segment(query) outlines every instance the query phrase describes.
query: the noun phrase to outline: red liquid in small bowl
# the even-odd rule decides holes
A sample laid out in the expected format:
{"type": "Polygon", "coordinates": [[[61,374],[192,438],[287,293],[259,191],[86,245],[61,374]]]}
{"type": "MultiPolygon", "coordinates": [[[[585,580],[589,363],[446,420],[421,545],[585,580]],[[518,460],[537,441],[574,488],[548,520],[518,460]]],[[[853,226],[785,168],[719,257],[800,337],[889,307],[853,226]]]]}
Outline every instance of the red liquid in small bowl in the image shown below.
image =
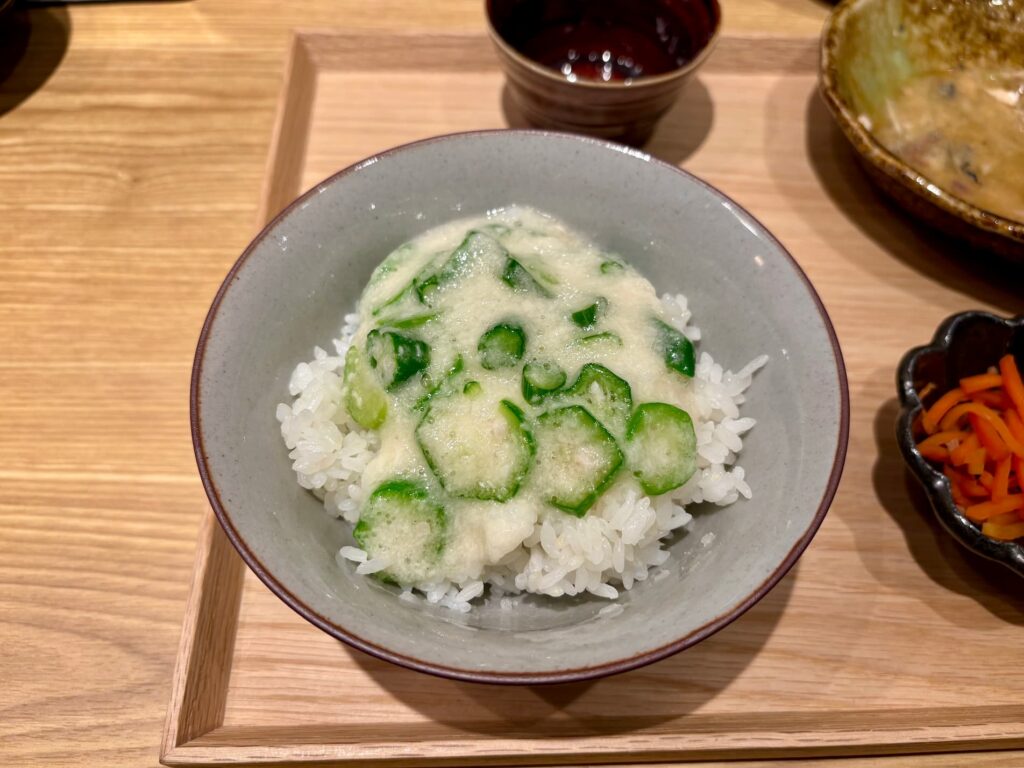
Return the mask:
{"type": "Polygon", "coordinates": [[[630,82],[638,78],[668,73],[684,66],[695,58],[709,43],[718,24],[718,6],[705,0],[490,0],[488,6],[495,29],[507,43],[527,57],[561,74],[569,81],[630,82]]]}

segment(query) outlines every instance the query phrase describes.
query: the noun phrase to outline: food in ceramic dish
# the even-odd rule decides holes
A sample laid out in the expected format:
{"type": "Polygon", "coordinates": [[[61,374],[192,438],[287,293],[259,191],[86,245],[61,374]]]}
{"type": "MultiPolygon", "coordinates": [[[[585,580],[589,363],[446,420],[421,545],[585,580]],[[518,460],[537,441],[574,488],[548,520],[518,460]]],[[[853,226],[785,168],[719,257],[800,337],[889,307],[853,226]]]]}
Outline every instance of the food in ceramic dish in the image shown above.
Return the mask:
{"type": "Polygon", "coordinates": [[[510,607],[521,592],[558,596],[588,593],[609,599],[656,573],[669,557],[663,540],[691,520],[684,505],[705,501],[725,505],[752,494],[735,459],[754,420],[738,414],[753,373],[768,360],[760,356],[737,373],[724,372],[706,353],[696,358],[693,342],[699,339],[682,296],[658,297],[651,283],[618,256],[606,253],[552,217],[530,209],[513,207],[433,228],[392,252],[373,272],[355,314],[348,315],[333,356],[317,348],[314,360],[297,366],[289,386],[295,401],[278,405],[277,415],[299,482],[319,496],[328,510],[354,524],[355,545],[341,548],[339,564],[403,587],[404,599],[426,599],[464,612],[487,589],[510,607]]]}
{"type": "Polygon", "coordinates": [[[1024,223],[1024,71],[995,72],[974,67],[966,67],[943,72],[926,73],[909,78],[899,89],[885,99],[884,109],[873,119],[868,114],[861,118],[873,128],[879,142],[942,189],[980,208],[1024,223]]]}
{"type": "MultiPolygon", "coordinates": [[[[982,534],[998,541],[1011,541],[1024,538],[1024,416],[1024,383],[1013,354],[1005,354],[986,372],[961,378],[957,386],[941,394],[922,414],[917,423],[919,441],[916,447],[922,456],[940,465],[948,481],[954,502],[965,516],[980,527],[982,534]]],[[[934,391],[925,391],[921,397],[929,397],[934,391]]]]}

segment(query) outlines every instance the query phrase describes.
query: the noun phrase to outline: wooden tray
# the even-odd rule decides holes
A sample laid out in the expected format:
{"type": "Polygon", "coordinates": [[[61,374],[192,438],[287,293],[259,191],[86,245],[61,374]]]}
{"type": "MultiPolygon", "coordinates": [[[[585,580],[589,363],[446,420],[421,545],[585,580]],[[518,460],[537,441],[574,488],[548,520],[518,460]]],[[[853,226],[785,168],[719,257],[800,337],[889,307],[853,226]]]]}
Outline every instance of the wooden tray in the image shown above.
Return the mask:
{"type": "MultiPolygon", "coordinates": [[[[203,526],[162,753],[166,765],[312,763],[412,765],[654,761],[775,760],[829,756],[902,755],[900,766],[1024,765],[1024,751],[955,757],[941,752],[1024,749],[1021,583],[1012,574],[968,557],[938,529],[904,473],[893,439],[895,363],[908,347],[928,339],[937,323],[950,312],[980,305],[1007,313],[1024,311],[1020,286],[924,233],[883,203],[863,178],[816,94],[816,40],[757,40],[725,37],[647,149],[706,178],[760,217],[807,270],[835,321],[849,368],[853,421],[848,463],[839,494],[816,540],[789,576],[739,621],[693,649],[648,668],[590,684],[508,689],[444,681],[382,663],[336,642],[296,616],[245,569],[210,515],[203,526]]],[[[387,147],[434,134],[517,124],[487,40],[475,35],[366,36],[335,32],[305,32],[295,35],[264,192],[264,216],[274,213],[302,190],[347,164],[387,147]]]]}

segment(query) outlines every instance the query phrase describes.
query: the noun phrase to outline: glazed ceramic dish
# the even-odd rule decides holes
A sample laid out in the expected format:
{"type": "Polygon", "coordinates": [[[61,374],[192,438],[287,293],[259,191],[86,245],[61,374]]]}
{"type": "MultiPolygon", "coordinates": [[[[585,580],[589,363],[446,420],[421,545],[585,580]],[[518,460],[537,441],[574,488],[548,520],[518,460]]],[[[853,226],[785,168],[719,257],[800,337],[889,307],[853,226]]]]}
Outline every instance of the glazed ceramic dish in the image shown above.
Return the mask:
{"type": "Polygon", "coordinates": [[[942,524],[959,543],[981,556],[1002,563],[1024,577],[1024,546],[1017,542],[996,541],[981,534],[979,527],[960,512],[952,497],[948,480],[939,469],[918,453],[912,427],[919,414],[941,394],[956,386],[961,378],[984,372],[1006,353],[1013,353],[1019,361],[1024,359],[1024,317],[1007,319],[983,312],[966,312],[949,317],[938,329],[930,344],[910,350],[900,363],[897,382],[902,406],[897,426],[897,439],[904,459],[928,495],[932,508],[942,524]],[[930,384],[933,393],[923,401],[920,394],[930,384]]]}
{"type": "Polygon", "coordinates": [[[620,0],[561,0],[543,5],[527,0],[487,0],[488,30],[508,79],[509,93],[527,121],[537,127],[578,133],[640,145],[649,138],[657,122],[674,104],[685,81],[707,58],[717,40],[721,14],[718,0],[698,0],[694,2],[663,0],[627,3],[620,0]],[[596,15],[595,25],[610,26],[617,14],[626,13],[635,17],[638,26],[648,23],[653,31],[669,22],[644,15],[660,5],[664,7],[659,13],[678,27],[673,37],[689,48],[680,62],[668,71],[632,79],[605,81],[581,78],[569,80],[563,72],[542,64],[524,53],[522,42],[510,30],[510,20],[524,5],[545,9],[536,17],[550,24],[575,17],[581,12],[576,6],[589,7],[589,13],[596,15]]]}
{"type": "MultiPolygon", "coordinates": [[[[1014,71],[1017,82],[1024,67],[1024,13],[1017,4],[967,0],[938,4],[921,0],[844,0],[831,15],[822,34],[821,89],[827,105],[871,178],[900,204],[922,220],[969,243],[1013,259],[1024,259],[1024,221],[999,212],[1005,208],[1020,209],[997,196],[982,206],[971,202],[972,183],[962,184],[913,167],[885,146],[893,143],[882,134],[895,99],[913,85],[938,73],[951,73],[954,79],[965,73],[980,73],[983,78],[1014,71]]],[[[958,167],[978,181],[969,163],[975,163],[987,144],[1004,143],[1018,156],[1024,137],[1024,120],[1018,120],[1015,127],[994,137],[973,134],[968,141],[949,145],[947,154],[961,154],[958,167]]],[[[929,105],[928,123],[940,130],[948,120],[962,120],[964,107],[955,82],[936,82],[936,96],[929,105]]],[[[925,130],[917,149],[941,134],[925,130]]],[[[1020,109],[1020,95],[1009,92],[1004,95],[1020,109]]]]}
{"type": "Polygon", "coordinates": [[[198,346],[191,385],[193,436],[201,475],[216,515],[248,565],[286,603],[319,628],[361,650],[418,670],[474,681],[529,683],[580,680],[628,670],[691,646],[729,623],[761,598],[792,566],[820,524],[838,484],[847,442],[849,398],[841,355],[827,315],[805,275],[778,242],[752,217],[716,190],[676,168],[621,146],[567,135],[525,131],[500,131],[452,135],[400,147],[341,171],[296,200],[253,241],[226,278],[212,306],[198,346]],[[545,210],[629,261],[663,292],[688,292],[706,343],[723,365],[741,366],[764,352],[771,358],[750,389],[744,412],[759,421],[745,439],[743,459],[754,500],[697,512],[686,532],[671,542],[668,576],[640,584],[617,600],[622,611],[601,613],[609,601],[591,597],[550,599],[531,595],[510,611],[490,603],[466,613],[398,600],[394,589],[339,567],[335,555],[352,541],[351,526],[324,513],[322,503],[296,484],[274,414],[276,404],[287,398],[289,373],[318,345],[335,336],[378,262],[395,247],[434,225],[514,203],[545,210]]]}

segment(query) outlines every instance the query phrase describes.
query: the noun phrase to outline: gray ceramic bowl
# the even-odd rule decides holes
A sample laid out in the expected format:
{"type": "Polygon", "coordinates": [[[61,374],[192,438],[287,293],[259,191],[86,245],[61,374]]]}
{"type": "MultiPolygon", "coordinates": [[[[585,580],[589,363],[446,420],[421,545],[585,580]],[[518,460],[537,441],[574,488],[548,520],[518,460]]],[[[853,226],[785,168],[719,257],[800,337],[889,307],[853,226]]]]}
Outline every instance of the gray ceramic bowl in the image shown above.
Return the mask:
{"type": "Polygon", "coordinates": [[[365,652],[419,670],[471,681],[531,683],[579,680],[625,671],[690,647],[729,623],[761,598],[792,566],[822,521],[838,484],[848,437],[848,393],[840,351],[827,315],[805,275],[778,242],[743,209],[693,176],[622,146],[565,135],[521,130],[450,135],[394,149],[342,171],[300,197],[255,239],[228,275],[214,301],[200,339],[193,372],[192,425],[199,468],[214,511],[248,566],[286,603],[319,628],[365,652]],[[689,531],[673,542],[668,577],[642,583],[621,598],[618,615],[598,615],[606,600],[530,598],[514,612],[487,605],[466,615],[401,602],[389,588],[338,566],[334,553],[352,541],[349,526],[326,515],[319,502],[296,484],[274,417],[275,405],[286,399],[291,369],[335,336],[377,262],[396,246],[433,225],[513,202],[549,211],[630,260],[662,291],[686,291],[705,335],[701,347],[735,370],[763,352],[772,360],[756,377],[746,412],[760,421],[748,437],[742,460],[755,500],[698,513],[689,531]]]}

